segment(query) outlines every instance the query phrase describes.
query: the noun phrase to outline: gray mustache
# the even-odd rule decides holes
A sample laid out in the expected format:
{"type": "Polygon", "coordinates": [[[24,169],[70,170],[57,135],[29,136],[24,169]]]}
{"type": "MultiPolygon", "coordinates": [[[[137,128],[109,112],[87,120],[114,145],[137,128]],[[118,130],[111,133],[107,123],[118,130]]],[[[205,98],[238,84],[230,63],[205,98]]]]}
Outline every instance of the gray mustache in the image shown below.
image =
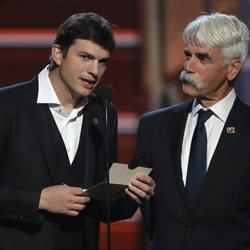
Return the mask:
{"type": "Polygon", "coordinates": [[[196,86],[199,85],[200,85],[200,80],[196,78],[196,77],[184,70],[183,70],[180,75],[179,78],[179,79],[189,83],[196,86]]]}

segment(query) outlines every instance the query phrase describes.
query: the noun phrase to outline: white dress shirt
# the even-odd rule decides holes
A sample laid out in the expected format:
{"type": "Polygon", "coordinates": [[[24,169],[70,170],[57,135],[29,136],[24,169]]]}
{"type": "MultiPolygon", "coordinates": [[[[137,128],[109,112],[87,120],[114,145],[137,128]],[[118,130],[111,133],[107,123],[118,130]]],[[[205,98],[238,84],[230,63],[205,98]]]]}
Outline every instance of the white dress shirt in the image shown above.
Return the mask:
{"type": "MultiPolygon", "coordinates": [[[[218,102],[210,108],[214,114],[207,120],[205,124],[207,135],[207,170],[214,152],[220,137],[222,131],[229,113],[232,107],[235,100],[236,96],[234,88],[225,98],[218,102]]],[[[187,118],[183,141],[182,148],[181,160],[182,168],[182,177],[185,186],[186,182],[187,170],[191,144],[192,138],[197,121],[198,111],[203,108],[204,109],[201,105],[194,101],[193,106],[191,113],[189,113],[187,118]]]]}
{"type": "Polygon", "coordinates": [[[38,94],[37,103],[49,104],[48,105],[56,123],[59,131],[61,135],[64,142],[70,163],[72,163],[76,154],[79,142],[81,131],[83,116],[82,112],[84,105],[83,104],[76,108],[74,108],[70,114],[67,114],[65,108],[61,104],[52,85],[48,75],[48,65],[38,74],[38,94]]]}

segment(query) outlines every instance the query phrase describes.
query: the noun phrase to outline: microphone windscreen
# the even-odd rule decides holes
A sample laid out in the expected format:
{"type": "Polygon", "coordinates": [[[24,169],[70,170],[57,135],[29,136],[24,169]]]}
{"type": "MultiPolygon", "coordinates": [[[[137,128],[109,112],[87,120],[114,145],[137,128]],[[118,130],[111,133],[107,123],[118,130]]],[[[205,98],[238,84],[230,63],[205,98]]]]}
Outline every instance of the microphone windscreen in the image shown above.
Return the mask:
{"type": "Polygon", "coordinates": [[[112,101],[113,91],[112,87],[110,85],[106,84],[107,85],[102,85],[98,93],[97,94],[97,98],[103,103],[105,103],[106,100],[109,104],[112,101]]]}

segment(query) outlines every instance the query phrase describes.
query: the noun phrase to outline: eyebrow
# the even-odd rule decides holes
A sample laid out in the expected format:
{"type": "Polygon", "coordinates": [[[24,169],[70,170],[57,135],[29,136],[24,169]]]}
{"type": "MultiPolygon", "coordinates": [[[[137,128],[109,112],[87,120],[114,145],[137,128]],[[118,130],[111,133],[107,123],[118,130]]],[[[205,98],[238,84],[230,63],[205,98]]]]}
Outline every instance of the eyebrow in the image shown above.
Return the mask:
{"type": "MultiPolygon", "coordinates": [[[[200,52],[196,53],[195,52],[195,56],[200,59],[205,59],[212,60],[211,55],[210,57],[209,53],[205,52],[202,53],[200,52]]],[[[184,48],[184,51],[185,55],[191,55],[192,53],[186,48],[184,48]]]]}
{"type": "MultiPolygon", "coordinates": [[[[84,54],[90,58],[92,59],[96,59],[96,57],[92,54],[86,51],[80,51],[79,54],[84,54]]],[[[110,58],[110,56],[106,57],[105,57],[98,59],[101,61],[105,61],[103,60],[108,61],[110,58]]]]}
{"type": "Polygon", "coordinates": [[[203,53],[195,53],[196,57],[200,59],[207,59],[212,60],[211,56],[207,53],[205,52],[203,53]]]}
{"type": "Polygon", "coordinates": [[[96,57],[92,54],[86,51],[79,51],[78,53],[79,55],[83,54],[91,58],[95,58],[96,57]]]}

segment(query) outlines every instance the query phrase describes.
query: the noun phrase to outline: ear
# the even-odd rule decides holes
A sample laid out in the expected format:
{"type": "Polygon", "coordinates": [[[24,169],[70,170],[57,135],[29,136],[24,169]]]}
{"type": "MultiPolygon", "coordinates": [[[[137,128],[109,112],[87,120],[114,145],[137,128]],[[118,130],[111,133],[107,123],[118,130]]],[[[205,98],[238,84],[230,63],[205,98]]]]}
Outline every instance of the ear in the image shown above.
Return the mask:
{"type": "Polygon", "coordinates": [[[229,81],[233,81],[239,73],[242,67],[241,61],[238,59],[233,59],[229,65],[228,68],[228,72],[227,77],[229,81]]]}
{"type": "Polygon", "coordinates": [[[52,58],[57,65],[60,65],[63,58],[62,51],[60,45],[56,44],[53,44],[52,48],[51,49],[51,54],[52,58]]]}

